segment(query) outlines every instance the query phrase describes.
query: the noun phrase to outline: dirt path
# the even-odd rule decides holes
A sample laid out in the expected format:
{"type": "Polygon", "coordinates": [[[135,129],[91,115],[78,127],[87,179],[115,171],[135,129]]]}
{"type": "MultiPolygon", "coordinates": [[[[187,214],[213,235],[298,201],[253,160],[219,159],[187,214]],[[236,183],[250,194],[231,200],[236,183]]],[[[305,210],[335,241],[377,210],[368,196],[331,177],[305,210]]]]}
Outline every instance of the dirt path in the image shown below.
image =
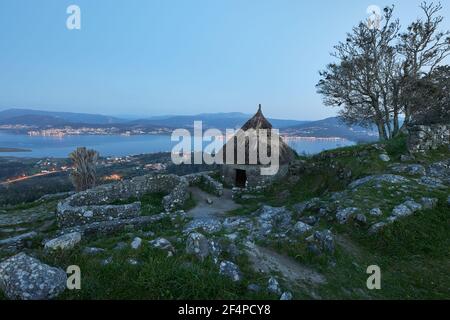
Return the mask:
{"type": "Polygon", "coordinates": [[[255,271],[266,273],[274,272],[278,272],[288,281],[296,282],[301,281],[314,285],[318,285],[326,283],[324,276],[313,270],[300,264],[291,258],[280,254],[270,249],[261,247],[251,242],[247,242],[246,245],[248,255],[255,271]]]}
{"type": "Polygon", "coordinates": [[[226,212],[240,208],[242,206],[236,203],[232,198],[232,191],[228,189],[224,189],[223,197],[217,197],[207,193],[203,191],[197,187],[191,187],[188,189],[192,195],[197,204],[193,209],[187,211],[187,215],[195,219],[210,218],[218,218],[223,217],[226,212]],[[212,201],[212,203],[208,205],[208,199],[212,201]]]}

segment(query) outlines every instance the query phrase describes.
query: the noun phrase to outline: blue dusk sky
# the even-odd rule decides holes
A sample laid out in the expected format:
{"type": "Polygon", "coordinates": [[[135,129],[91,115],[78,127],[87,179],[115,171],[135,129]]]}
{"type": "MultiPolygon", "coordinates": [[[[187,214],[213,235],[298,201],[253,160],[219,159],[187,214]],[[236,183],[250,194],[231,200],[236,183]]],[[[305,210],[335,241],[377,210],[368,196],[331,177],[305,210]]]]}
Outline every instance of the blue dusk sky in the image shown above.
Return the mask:
{"type": "MultiPolygon", "coordinates": [[[[316,92],[315,85],[319,79],[318,71],[331,61],[330,53],[337,42],[345,39],[345,34],[360,21],[368,17],[366,11],[369,5],[383,6],[396,4],[396,14],[404,26],[420,14],[419,5],[422,0],[347,0],[343,1],[329,0],[304,1],[299,0],[38,0],[0,0],[0,110],[12,107],[109,114],[113,115],[130,114],[145,116],[223,112],[238,112],[253,113],[258,103],[262,103],[265,114],[271,117],[310,120],[336,115],[337,109],[323,106],[321,98],[316,92]],[[66,7],[76,3],[81,9],[81,30],[67,30],[66,25],[66,7]]],[[[443,1],[445,21],[442,28],[450,29],[450,1],[443,1]]]]}

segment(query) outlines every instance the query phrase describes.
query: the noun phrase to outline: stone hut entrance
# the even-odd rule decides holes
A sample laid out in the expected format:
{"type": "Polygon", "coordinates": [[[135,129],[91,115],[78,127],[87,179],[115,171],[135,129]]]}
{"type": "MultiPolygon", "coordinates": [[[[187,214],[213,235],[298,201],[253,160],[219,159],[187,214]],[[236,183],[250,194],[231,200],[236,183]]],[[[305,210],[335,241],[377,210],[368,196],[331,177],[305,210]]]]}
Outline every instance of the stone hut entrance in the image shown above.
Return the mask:
{"type": "Polygon", "coordinates": [[[241,188],[245,188],[247,179],[246,172],[245,170],[237,169],[236,168],[236,173],[235,186],[241,188]]]}

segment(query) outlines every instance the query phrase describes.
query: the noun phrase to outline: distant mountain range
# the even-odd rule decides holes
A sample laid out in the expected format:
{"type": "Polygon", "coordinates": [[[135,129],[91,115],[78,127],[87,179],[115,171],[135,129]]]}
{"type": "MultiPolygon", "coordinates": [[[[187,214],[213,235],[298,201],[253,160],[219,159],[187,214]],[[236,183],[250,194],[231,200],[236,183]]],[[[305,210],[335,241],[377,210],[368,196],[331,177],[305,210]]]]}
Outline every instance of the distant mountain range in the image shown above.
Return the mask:
{"type": "Polygon", "coordinates": [[[59,124],[63,122],[90,124],[103,124],[122,123],[127,121],[125,120],[109,116],[102,115],[81,113],[65,112],[59,112],[24,109],[8,109],[0,112],[0,122],[5,122],[5,120],[11,121],[15,121],[19,123],[25,121],[33,122],[33,119],[36,119],[36,123],[38,124],[40,120],[45,120],[47,124],[59,124]]]}
{"type": "MultiPolygon", "coordinates": [[[[132,120],[102,115],[70,112],[58,112],[22,109],[9,109],[0,112],[0,125],[5,131],[7,126],[16,133],[24,133],[16,126],[25,126],[32,127],[37,130],[45,129],[70,127],[75,128],[86,127],[107,129],[112,128],[119,132],[134,130],[145,132],[159,131],[168,132],[176,128],[192,129],[195,121],[202,121],[204,128],[216,128],[222,130],[229,128],[239,129],[252,115],[237,112],[190,115],[157,116],[144,119],[132,120]]],[[[278,128],[282,134],[309,137],[339,137],[357,141],[365,141],[378,139],[376,131],[356,126],[350,127],[345,124],[337,116],[317,121],[301,121],[297,120],[269,119],[274,128],[278,128]]]]}

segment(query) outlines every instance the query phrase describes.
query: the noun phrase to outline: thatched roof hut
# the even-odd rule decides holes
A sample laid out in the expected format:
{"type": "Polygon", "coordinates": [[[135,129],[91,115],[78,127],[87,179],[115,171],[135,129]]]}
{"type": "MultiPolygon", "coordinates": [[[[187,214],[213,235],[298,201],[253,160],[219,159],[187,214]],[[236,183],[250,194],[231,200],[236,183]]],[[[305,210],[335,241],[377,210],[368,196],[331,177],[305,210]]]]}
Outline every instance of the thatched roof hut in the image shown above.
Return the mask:
{"type": "Polygon", "coordinates": [[[265,184],[268,180],[272,180],[284,176],[287,172],[288,165],[294,160],[295,156],[292,150],[282,139],[278,134],[272,131],[272,125],[264,116],[260,104],[255,115],[244,124],[236,133],[233,137],[229,139],[217,156],[223,157],[224,164],[222,169],[224,178],[228,183],[239,187],[254,186],[265,184]],[[267,162],[261,161],[261,155],[263,158],[278,159],[279,170],[277,174],[271,177],[261,175],[260,168],[268,166],[267,162]],[[234,159],[227,159],[227,151],[234,150],[234,159]],[[272,150],[271,143],[278,140],[278,150],[272,150]],[[239,152],[246,155],[244,158],[238,156],[239,152]],[[277,151],[277,155],[272,153],[277,151]]]}
{"type": "Polygon", "coordinates": [[[274,133],[270,130],[273,129],[272,125],[265,117],[262,112],[261,103],[255,115],[247,121],[235,135],[226,143],[221,151],[223,154],[224,163],[229,164],[226,160],[226,151],[234,147],[234,164],[260,164],[259,149],[258,150],[259,145],[263,146],[264,151],[269,158],[272,155],[271,144],[272,139],[278,139],[279,147],[279,164],[289,164],[294,158],[294,154],[292,150],[283,140],[279,135],[272,137],[274,133]],[[247,132],[247,137],[250,130],[256,133],[257,143],[250,145],[248,138],[244,139],[239,139],[240,135],[244,136],[247,132]],[[245,149],[245,163],[240,162],[237,161],[238,147],[242,147],[241,151],[245,149]],[[257,163],[250,162],[252,156],[257,159],[257,163]],[[261,129],[263,130],[267,130],[267,134],[259,134],[261,129]]]}

